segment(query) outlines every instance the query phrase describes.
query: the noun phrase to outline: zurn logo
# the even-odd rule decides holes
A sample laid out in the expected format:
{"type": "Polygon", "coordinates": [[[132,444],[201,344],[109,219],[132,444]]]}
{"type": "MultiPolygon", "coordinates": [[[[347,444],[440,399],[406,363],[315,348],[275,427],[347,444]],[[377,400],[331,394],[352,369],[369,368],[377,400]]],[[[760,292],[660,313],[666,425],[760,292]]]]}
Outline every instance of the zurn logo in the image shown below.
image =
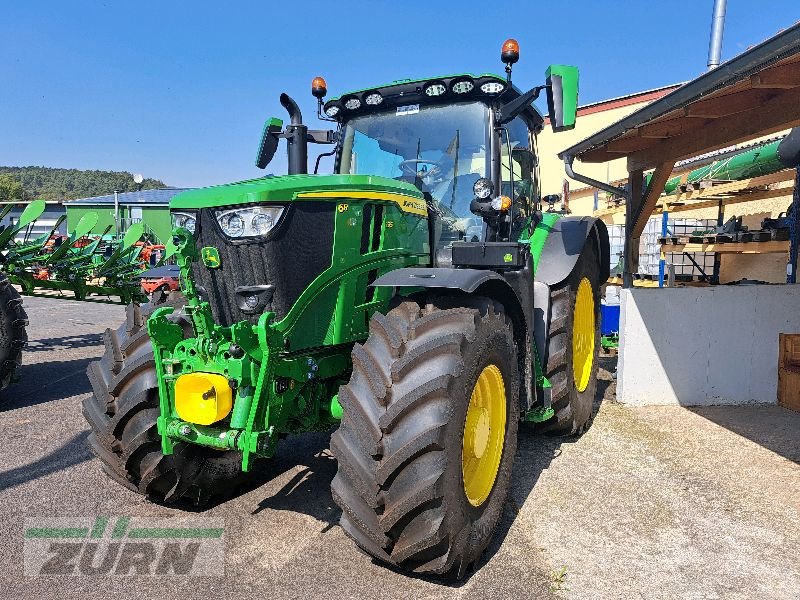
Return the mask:
{"type": "Polygon", "coordinates": [[[199,517],[156,518],[146,517],[98,517],[78,517],[26,518],[24,530],[24,571],[26,576],[95,576],[121,575],[177,576],[186,575],[224,576],[224,527],[222,519],[199,517]]]}

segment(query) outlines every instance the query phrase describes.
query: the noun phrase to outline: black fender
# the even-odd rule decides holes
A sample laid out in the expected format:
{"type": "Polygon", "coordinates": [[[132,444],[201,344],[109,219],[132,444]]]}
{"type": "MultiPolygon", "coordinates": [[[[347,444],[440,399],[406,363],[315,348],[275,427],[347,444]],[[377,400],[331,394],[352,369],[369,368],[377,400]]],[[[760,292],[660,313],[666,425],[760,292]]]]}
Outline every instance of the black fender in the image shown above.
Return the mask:
{"type": "Polygon", "coordinates": [[[397,269],[389,272],[376,279],[372,284],[373,287],[412,287],[458,289],[467,293],[472,293],[483,284],[491,280],[498,280],[505,282],[504,278],[494,271],[478,269],[471,269],[410,267],[397,269]]]}
{"type": "Polygon", "coordinates": [[[552,226],[552,230],[545,242],[540,257],[537,262],[535,272],[535,280],[550,286],[554,286],[564,281],[572,272],[587,241],[593,240],[597,247],[598,251],[601,285],[608,279],[610,272],[610,249],[608,233],[605,223],[599,219],[592,217],[573,217],[567,216],[560,219],[552,226]]]}

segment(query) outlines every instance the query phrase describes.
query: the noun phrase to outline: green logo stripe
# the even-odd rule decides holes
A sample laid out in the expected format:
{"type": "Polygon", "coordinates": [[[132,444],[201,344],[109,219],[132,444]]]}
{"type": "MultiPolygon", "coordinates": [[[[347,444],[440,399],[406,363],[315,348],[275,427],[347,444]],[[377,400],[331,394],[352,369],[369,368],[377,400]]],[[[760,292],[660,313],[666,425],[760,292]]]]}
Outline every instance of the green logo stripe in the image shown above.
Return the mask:
{"type": "Polygon", "coordinates": [[[25,532],[25,538],[83,538],[87,536],[89,532],[89,528],[28,528],[25,532]]]}
{"type": "Polygon", "coordinates": [[[124,535],[127,528],[130,519],[127,517],[121,517],[117,519],[114,529],[112,533],[112,538],[122,538],[124,535]]]}
{"type": "Polygon", "coordinates": [[[106,517],[97,517],[94,523],[91,533],[91,538],[102,538],[103,534],[104,533],[109,519],[106,517]]]}
{"type": "Polygon", "coordinates": [[[128,533],[128,537],[140,539],[153,538],[219,538],[223,536],[224,528],[133,528],[128,533]]]}

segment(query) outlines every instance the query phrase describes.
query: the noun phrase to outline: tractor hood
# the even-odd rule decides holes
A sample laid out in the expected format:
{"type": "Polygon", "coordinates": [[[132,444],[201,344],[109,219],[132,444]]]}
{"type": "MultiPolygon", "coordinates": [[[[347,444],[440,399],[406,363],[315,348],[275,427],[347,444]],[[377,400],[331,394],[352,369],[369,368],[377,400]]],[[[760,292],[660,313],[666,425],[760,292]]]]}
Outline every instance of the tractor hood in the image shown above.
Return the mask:
{"type": "Polygon", "coordinates": [[[397,194],[410,197],[410,200],[424,201],[422,193],[412,184],[384,177],[367,175],[307,175],[270,176],[240,182],[192,190],[174,196],[170,202],[170,209],[195,209],[267,202],[284,202],[298,199],[302,199],[302,195],[312,193],[341,193],[341,197],[347,198],[349,192],[365,192],[397,194]]]}

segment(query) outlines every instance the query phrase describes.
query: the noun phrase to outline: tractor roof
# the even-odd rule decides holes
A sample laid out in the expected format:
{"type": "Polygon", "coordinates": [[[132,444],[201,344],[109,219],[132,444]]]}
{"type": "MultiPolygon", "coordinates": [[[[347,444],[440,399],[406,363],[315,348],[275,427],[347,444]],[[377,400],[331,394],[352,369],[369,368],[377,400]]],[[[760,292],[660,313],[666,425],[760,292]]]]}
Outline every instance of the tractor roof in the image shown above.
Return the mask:
{"type": "MultiPolygon", "coordinates": [[[[331,99],[331,101],[340,100],[346,96],[360,95],[365,92],[378,91],[384,91],[391,92],[393,88],[401,88],[408,85],[423,84],[445,80],[454,80],[464,78],[468,78],[474,80],[482,78],[489,78],[497,81],[505,85],[506,81],[505,77],[492,73],[487,73],[478,75],[470,73],[464,73],[460,74],[455,74],[430,77],[418,79],[402,79],[394,80],[386,84],[374,86],[347,92],[336,98],[331,99]]],[[[516,86],[511,85],[514,90],[516,86]]]]}
{"type": "MultiPolygon", "coordinates": [[[[505,77],[490,73],[477,75],[466,73],[417,79],[406,79],[396,80],[386,84],[348,92],[325,103],[324,110],[328,116],[338,118],[381,110],[392,107],[423,103],[448,103],[479,99],[490,101],[501,97],[504,102],[511,101],[523,93],[513,84],[509,87],[505,77]]],[[[543,122],[542,114],[533,106],[529,106],[527,113],[540,127],[543,122]]]]}

